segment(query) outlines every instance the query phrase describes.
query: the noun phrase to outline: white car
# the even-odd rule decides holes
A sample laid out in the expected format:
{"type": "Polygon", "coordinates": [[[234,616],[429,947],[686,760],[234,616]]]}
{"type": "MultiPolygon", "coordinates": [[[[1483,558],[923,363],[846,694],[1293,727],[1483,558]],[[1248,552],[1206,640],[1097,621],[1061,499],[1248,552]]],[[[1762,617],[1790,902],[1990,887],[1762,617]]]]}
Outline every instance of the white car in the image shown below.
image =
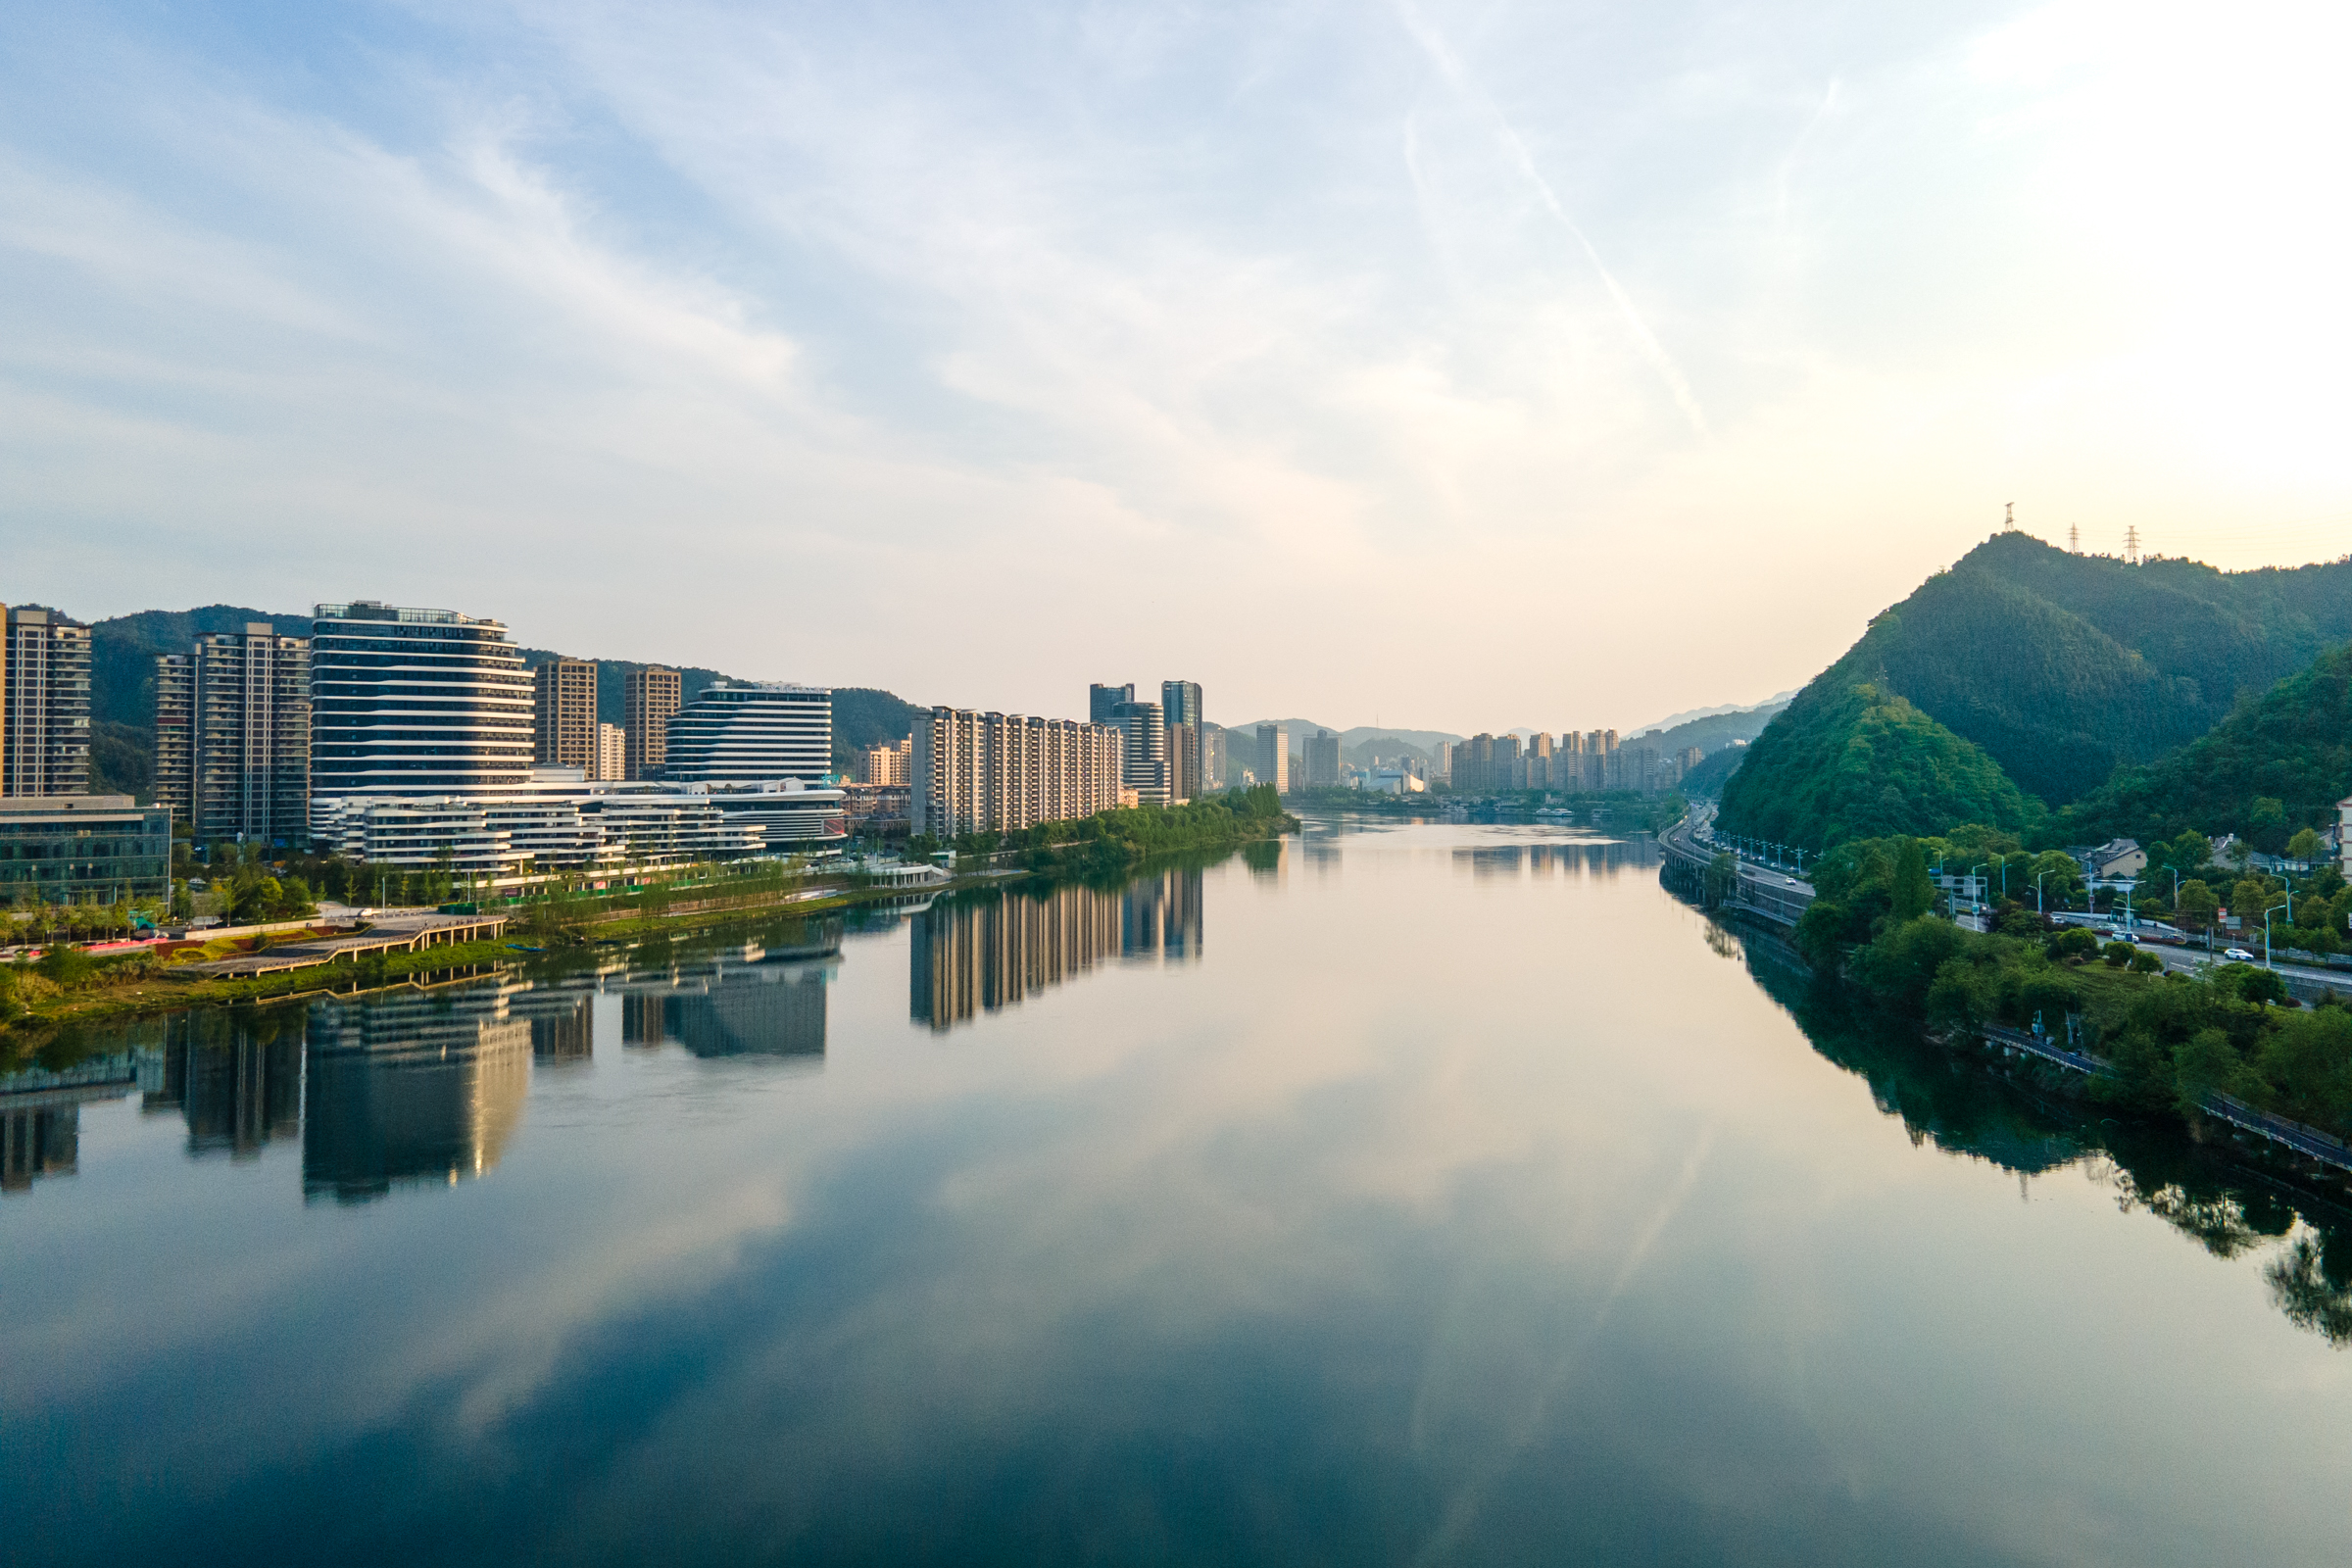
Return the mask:
{"type": "Polygon", "coordinates": [[[2224,956],[2227,960],[2234,962],[2256,962],[2256,956],[2250,952],[2241,948],[2232,947],[2225,950],[2224,956]]]}

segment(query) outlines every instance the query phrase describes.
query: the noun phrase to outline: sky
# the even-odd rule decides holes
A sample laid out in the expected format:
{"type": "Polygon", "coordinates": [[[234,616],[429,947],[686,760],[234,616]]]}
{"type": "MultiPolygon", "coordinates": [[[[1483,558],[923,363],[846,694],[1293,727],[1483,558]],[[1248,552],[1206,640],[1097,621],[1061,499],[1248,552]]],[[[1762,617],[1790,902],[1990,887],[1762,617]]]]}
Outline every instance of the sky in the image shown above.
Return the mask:
{"type": "Polygon", "coordinates": [[[896,692],[914,701],[1082,717],[1088,681],[1200,680],[1207,715],[1447,729],[1611,727],[1801,685],[1889,605],[2001,524],[2113,553],[2135,526],[2145,549],[2235,567],[2337,558],[2352,549],[2352,319],[2341,168],[2352,113],[2337,76],[2352,20],[2336,6],[1265,3],[1261,5],[543,3],[49,4],[0,10],[0,601],[49,603],[84,618],[222,601],[275,610],[366,597],[501,618],[525,645],[896,692]]]}

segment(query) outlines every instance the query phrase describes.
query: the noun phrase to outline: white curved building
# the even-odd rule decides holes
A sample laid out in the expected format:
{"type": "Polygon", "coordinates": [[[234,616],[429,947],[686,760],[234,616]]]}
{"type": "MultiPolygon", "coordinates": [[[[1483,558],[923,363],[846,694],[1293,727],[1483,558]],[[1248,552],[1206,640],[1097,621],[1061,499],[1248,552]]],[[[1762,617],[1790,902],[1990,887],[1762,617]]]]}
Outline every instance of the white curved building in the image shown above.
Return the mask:
{"type": "Polygon", "coordinates": [[[814,782],[831,773],[832,709],[830,689],[780,683],[721,682],[706,689],[669,718],[662,777],[667,783],[764,784],[790,779],[814,782]]]}
{"type": "Polygon", "coordinates": [[[314,798],[357,794],[441,795],[515,787],[530,779],[534,753],[534,683],[501,622],[452,612],[359,602],[317,606],[311,648],[312,743],[311,791],[314,798]]]}

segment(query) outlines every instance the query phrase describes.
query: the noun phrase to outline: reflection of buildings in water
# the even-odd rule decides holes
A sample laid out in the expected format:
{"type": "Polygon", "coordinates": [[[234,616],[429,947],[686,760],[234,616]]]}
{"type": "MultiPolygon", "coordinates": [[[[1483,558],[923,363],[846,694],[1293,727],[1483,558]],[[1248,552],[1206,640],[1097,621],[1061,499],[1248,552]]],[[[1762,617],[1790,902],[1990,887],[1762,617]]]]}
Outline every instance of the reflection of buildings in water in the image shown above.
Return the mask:
{"type": "Polygon", "coordinates": [[[1307,866],[1314,874],[1317,880],[1323,880],[1340,873],[1344,853],[1336,842],[1319,839],[1306,839],[1301,842],[1301,851],[1307,866]]]}
{"type": "Polygon", "coordinates": [[[1067,884],[1039,897],[1016,891],[935,906],[910,921],[910,1017],[942,1033],[981,1012],[997,1011],[1079,975],[1113,955],[1140,960],[1187,961],[1202,953],[1202,875],[1199,869],[1170,869],[1141,878],[1117,895],[1067,884]]]}
{"type": "Polygon", "coordinates": [[[1655,869],[1660,855],[1654,839],[1637,838],[1454,848],[1451,853],[1455,869],[1468,871],[1474,878],[1515,879],[1526,873],[1536,877],[1613,878],[1622,870],[1655,869]]]}
{"type": "Polygon", "coordinates": [[[143,1113],[179,1110],[186,1125],[188,1152],[196,1156],[225,1152],[234,1159],[256,1158],[270,1141],[294,1138],[301,1126],[305,1014],[285,1009],[256,1013],[223,1013],[207,1009],[171,1018],[162,1054],[162,1086],[142,1099],[143,1113]]]}
{"type": "Polygon", "coordinates": [[[700,1057],[754,1054],[822,1058],[826,1048],[827,987],[839,968],[837,939],[789,947],[747,946],[669,966],[630,971],[609,987],[622,992],[622,1039],[627,1046],[655,1046],[674,1042],[700,1057]]]}
{"type": "Polygon", "coordinates": [[[359,1202],[382,1196],[398,1183],[448,1183],[484,1174],[496,1164],[520,1120],[532,1060],[533,1033],[529,1017],[514,1016],[514,1000],[526,988],[497,983],[421,996],[396,996],[356,1004],[321,1003],[312,1009],[309,1030],[309,1082],[303,1140],[305,1197],[359,1202]]]}
{"type": "Polygon", "coordinates": [[[534,1061],[542,1065],[592,1061],[594,1053],[593,995],[584,991],[552,989],[531,991],[511,1000],[511,1009],[528,1022],[534,1061]]]}
{"type": "Polygon", "coordinates": [[[152,1091],[162,1083],[162,1054],[151,1047],[135,1048],[89,1057],[61,1069],[32,1068],[0,1075],[0,1193],[24,1192],[40,1178],[74,1173],[78,1166],[79,1106],[93,1101],[125,1099],[133,1090],[152,1091]]]}

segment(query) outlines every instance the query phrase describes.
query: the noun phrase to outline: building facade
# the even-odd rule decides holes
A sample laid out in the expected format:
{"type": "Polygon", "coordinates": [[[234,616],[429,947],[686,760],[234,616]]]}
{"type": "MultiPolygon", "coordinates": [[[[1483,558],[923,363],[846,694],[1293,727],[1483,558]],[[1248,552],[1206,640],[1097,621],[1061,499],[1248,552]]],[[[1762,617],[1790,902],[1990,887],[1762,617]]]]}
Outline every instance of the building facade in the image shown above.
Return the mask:
{"type": "Polygon", "coordinates": [[[128,796],[10,797],[0,800],[0,906],[21,902],[108,904],[155,900],[168,897],[172,851],[172,815],[165,806],[138,807],[128,796]]]}
{"type": "Polygon", "coordinates": [[[1221,781],[1207,771],[1203,742],[1205,725],[1201,704],[1201,687],[1197,681],[1163,680],[1161,703],[1168,738],[1170,798],[1177,801],[1197,800],[1221,781]]]}
{"type": "Polygon", "coordinates": [[[1291,792],[1287,727],[1274,723],[1261,723],[1256,729],[1256,752],[1254,771],[1257,784],[1272,784],[1278,793],[1287,795],[1291,792]]]}
{"type": "Polygon", "coordinates": [[[912,754],[912,735],[893,745],[868,748],[859,754],[856,771],[856,782],[865,785],[883,787],[904,787],[909,784],[912,754]]]}
{"type": "MultiPolygon", "coordinates": [[[[312,719],[310,643],[302,637],[278,636],[271,622],[252,622],[240,632],[198,637],[189,662],[192,717],[189,729],[187,795],[193,831],[199,839],[233,839],[270,845],[302,843],[306,837],[311,777],[312,719]]],[[[164,760],[160,720],[166,677],[160,660],[157,679],[159,713],[157,771],[160,800],[164,760]]]]}
{"type": "Polygon", "coordinates": [[[510,788],[526,782],[534,760],[534,683],[502,623],[448,612],[363,602],[318,605],[312,637],[312,789],[319,798],[364,793],[439,794],[510,788]]]}
{"type": "Polygon", "coordinates": [[[1089,685],[1089,723],[1107,724],[1112,722],[1113,710],[1117,705],[1135,701],[1135,685],[1131,682],[1118,685],[1095,683],[1089,685]]]}
{"type": "Polygon", "coordinates": [[[595,662],[559,658],[542,664],[534,670],[534,761],[539,764],[580,768],[585,776],[595,774],[598,739],[597,703],[597,666],[595,662]]]}
{"type": "Polygon", "coordinates": [[[1309,788],[1339,787],[1341,775],[1341,736],[1324,729],[1318,729],[1315,735],[1305,739],[1303,754],[1306,765],[1306,783],[1309,788]]]}
{"type": "Polygon", "coordinates": [[[1122,732],[1121,786],[1136,793],[1139,804],[1167,805],[1171,797],[1168,739],[1162,707],[1157,703],[1130,701],[1113,705],[1110,722],[1122,732]]]}
{"type": "Polygon", "coordinates": [[[1043,821],[1078,819],[1117,806],[1126,732],[1115,726],[938,707],[917,719],[910,746],[909,822],[912,833],[945,840],[979,831],[1014,831],[1043,821]]]}
{"type": "Polygon", "coordinates": [[[624,777],[630,781],[660,778],[665,758],[668,723],[681,708],[682,681],[678,670],[651,665],[626,671],[623,682],[624,777]]]}
{"type": "Polygon", "coordinates": [[[620,781],[626,777],[625,732],[622,726],[609,723],[598,723],[596,764],[589,776],[601,781],[620,781]]]}
{"type": "Polygon", "coordinates": [[[810,783],[828,778],[831,770],[832,708],[830,689],[779,683],[718,682],[677,710],[668,723],[662,778],[666,782],[752,784],[796,779],[810,783]]]}
{"type": "Polygon", "coordinates": [[[170,810],[175,822],[193,825],[194,797],[195,660],[191,654],[158,656],[154,679],[154,795],[156,803],[170,810]]]}
{"type": "Polygon", "coordinates": [[[88,787],[90,727],[90,635],[87,626],[51,612],[22,607],[5,612],[5,636],[0,638],[0,797],[83,795],[88,787]]]}

